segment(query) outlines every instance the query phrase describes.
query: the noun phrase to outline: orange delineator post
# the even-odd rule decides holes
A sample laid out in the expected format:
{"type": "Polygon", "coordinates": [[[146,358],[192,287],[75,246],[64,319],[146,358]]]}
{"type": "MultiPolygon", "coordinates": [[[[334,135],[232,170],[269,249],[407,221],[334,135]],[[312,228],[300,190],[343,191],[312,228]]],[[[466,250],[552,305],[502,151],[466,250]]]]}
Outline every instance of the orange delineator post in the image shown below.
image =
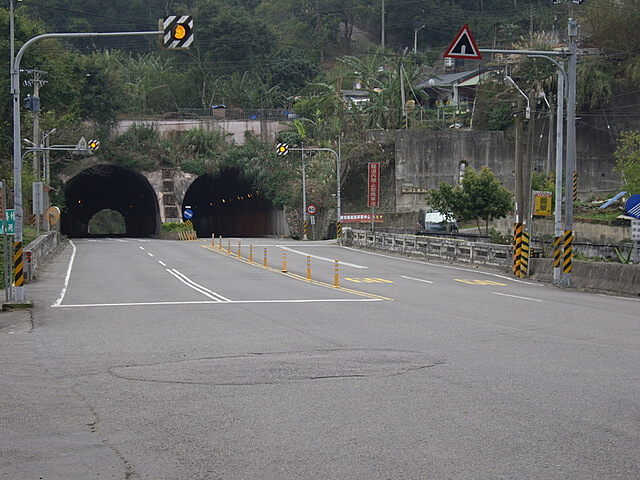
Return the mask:
{"type": "Polygon", "coordinates": [[[334,266],[334,288],[339,288],[339,262],[336,258],[334,266]]]}
{"type": "Polygon", "coordinates": [[[307,256],[307,280],[310,281],[311,279],[311,257],[309,256],[307,256]]]}

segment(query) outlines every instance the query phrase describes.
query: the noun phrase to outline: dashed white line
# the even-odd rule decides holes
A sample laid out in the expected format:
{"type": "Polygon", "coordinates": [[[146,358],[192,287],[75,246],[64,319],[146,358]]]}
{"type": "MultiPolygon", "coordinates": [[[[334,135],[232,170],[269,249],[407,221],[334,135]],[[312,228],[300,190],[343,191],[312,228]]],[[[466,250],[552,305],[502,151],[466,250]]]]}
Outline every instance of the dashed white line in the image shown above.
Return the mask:
{"type": "Polygon", "coordinates": [[[400,276],[403,278],[415,281],[427,283],[432,284],[435,282],[427,280],[411,277],[405,276],[400,276]]]}
{"type": "MultiPolygon", "coordinates": [[[[283,245],[278,245],[276,246],[286,251],[290,251],[291,252],[299,255],[308,256],[315,259],[332,263],[334,263],[335,259],[313,255],[308,254],[308,253],[289,248],[283,245]]],[[[359,265],[346,262],[340,262],[340,266],[345,266],[360,269],[366,269],[369,267],[365,266],[359,265]]]]}
{"type": "Polygon", "coordinates": [[[150,257],[154,257],[154,255],[152,253],[148,252],[147,253],[150,257]]]}
{"type": "Polygon", "coordinates": [[[539,302],[543,303],[543,300],[531,298],[529,297],[520,296],[508,294],[496,292],[491,292],[495,295],[504,296],[519,299],[533,301],[539,302]]]}
{"type": "Polygon", "coordinates": [[[158,261],[158,263],[164,267],[168,266],[162,261],[158,261]]]}

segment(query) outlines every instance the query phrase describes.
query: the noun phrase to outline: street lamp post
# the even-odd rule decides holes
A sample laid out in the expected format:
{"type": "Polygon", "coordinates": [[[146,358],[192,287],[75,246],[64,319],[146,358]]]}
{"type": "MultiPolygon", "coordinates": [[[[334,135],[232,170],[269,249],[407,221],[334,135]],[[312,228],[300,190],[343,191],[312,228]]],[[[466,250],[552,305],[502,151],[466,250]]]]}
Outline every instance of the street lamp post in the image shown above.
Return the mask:
{"type": "Polygon", "coordinates": [[[413,48],[414,53],[417,53],[417,39],[418,33],[421,29],[425,27],[427,25],[421,25],[421,26],[415,29],[414,30],[414,50],[413,48]]]}

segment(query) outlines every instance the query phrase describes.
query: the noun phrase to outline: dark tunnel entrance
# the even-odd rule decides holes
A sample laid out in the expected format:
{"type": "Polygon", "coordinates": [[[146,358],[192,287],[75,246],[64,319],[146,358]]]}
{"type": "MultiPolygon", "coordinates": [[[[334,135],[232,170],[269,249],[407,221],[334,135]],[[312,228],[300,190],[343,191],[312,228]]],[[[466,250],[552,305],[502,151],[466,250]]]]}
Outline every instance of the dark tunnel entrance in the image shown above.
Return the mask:
{"type": "Polygon", "coordinates": [[[87,169],[77,175],[67,182],[65,189],[65,208],[61,218],[61,232],[71,237],[90,236],[89,229],[89,223],[95,214],[105,209],[109,209],[120,213],[123,217],[126,231],[124,235],[132,237],[147,237],[158,233],[159,225],[159,214],[158,201],[153,188],[145,177],[137,173],[115,165],[99,165],[87,169]]]}
{"type": "Polygon", "coordinates": [[[183,211],[189,207],[193,212],[192,222],[199,237],[209,237],[213,235],[255,237],[269,235],[285,235],[287,231],[284,213],[276,208],[263,195],[259,190],[252,186],[251,182],[243,179],[239,171],[232,169],[222,170],[217,176],[204,175],[196,179],[185,194],[183,205],[183,211]]]}

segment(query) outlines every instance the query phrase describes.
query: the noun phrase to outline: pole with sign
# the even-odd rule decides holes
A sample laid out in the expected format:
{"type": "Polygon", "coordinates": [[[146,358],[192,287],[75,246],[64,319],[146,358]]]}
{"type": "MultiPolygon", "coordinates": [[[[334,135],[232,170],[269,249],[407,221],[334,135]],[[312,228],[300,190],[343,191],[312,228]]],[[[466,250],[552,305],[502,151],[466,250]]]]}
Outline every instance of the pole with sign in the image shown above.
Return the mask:
{"type": "Polygon", "coordinates": [[[371,209],[371,231],[374,232],[374,226],[375,208],[379,207],[380,163],[376,162],[370,162],[368,165],[368,205],[371,209]]]}

